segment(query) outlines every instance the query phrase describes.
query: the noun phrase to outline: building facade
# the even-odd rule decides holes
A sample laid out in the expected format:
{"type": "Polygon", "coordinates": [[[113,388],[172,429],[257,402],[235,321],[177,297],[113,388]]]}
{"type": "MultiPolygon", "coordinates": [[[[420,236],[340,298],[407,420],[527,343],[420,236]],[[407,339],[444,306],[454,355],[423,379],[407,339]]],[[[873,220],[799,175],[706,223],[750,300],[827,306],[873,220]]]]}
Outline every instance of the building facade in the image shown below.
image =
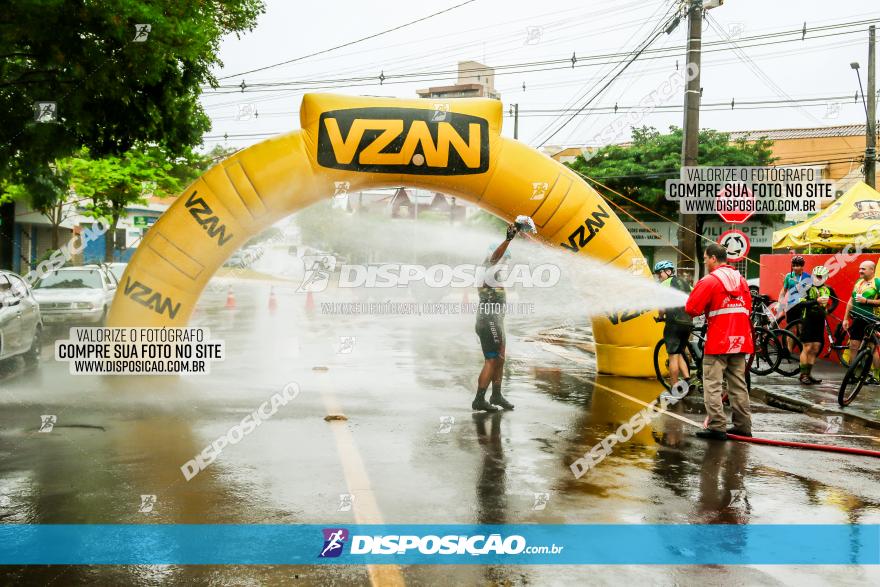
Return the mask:
{"type": "Polygon", "coordinates": [[[475,61],[460,61],[458,65],[458,77],[455,85],[431,87],[417,91],[417,95],[421,98],[433,99],[454,98],[467,98],[480,97],[496,99],[500,99],[500,94],[495,90],[494,83],[495,74],[494,69],[475,61]]]}

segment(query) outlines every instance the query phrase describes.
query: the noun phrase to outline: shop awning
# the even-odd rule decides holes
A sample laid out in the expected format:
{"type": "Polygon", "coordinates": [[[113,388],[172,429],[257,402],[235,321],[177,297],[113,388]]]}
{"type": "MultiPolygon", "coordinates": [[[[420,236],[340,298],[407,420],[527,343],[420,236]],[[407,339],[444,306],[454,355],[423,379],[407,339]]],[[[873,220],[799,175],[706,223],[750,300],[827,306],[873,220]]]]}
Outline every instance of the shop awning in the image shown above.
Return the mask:
{"type": "MultiPolygon", "coordinates": [[[[869,230],[880,236],[880,194],[863,182],[859,182],[824,210],[802,223],[773,232],[773,249],[802,249],[812,246],[841,248],[854,243],[857,237],[864,237],[869,230]]],[[[879,239],[876,246],[880,246],[879,239]]]]}

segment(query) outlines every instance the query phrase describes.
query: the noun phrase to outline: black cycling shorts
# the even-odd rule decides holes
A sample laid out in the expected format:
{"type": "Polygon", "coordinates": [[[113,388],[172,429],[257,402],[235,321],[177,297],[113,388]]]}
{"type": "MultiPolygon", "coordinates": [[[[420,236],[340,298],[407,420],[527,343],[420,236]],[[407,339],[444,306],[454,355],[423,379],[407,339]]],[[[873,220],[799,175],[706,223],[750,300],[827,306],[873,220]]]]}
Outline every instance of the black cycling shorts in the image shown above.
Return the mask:
{"type": "Polygon", "coordinates": [[[479,318],[476,324],[475,331],[480,340],[481,348],[485,358],[488,359],[498,358],[504,345],[504,339],[503,318],[496,316],[488,316],[479,318]]]}
{"type": "Polygon", "coordinates": [[[855,315],[851,315],[851,321],[849,331],[850,339],[859,341],[863,339],[865,334],[866,329],[869,323],[868,319],[863,318],[855,315]]]}
{"type": "Polygon", "coordinates": [[[798,337],[803,343],[818,343],[823,341],[825,326],[825,316],[821,314],[813,314],[807,313],[803,319],[798,337]]]}
{"type": "Polygon", "coordinates": [[[802,316],[803,311],[803,307],[799,304],[786,310],[785,314],[786,326],[790,324],[796,320],[799,320],[802,316]]]}
{"type": "Polygon", "coordinates": [[[684,350],[687,346],[691,331],[690,326],[671,323],[667,322],[664,328],[663,337],[666,349],[669,355],[678,354],[682,354],[684,350]]]}

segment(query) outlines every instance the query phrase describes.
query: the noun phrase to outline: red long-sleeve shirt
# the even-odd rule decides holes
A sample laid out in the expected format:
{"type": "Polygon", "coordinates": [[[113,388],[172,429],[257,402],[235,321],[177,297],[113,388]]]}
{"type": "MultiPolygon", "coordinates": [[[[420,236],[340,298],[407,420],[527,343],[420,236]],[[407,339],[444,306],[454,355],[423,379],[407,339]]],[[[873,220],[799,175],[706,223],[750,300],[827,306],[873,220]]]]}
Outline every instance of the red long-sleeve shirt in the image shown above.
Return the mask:
{"type": "Polygon", "coordinates": [[[686,302],[685,311],[692,316],[706,315],[708,324],[704,353],[709,355],[742,353],[749,354],[753,352],[752,330],[749,316],[752,304],[751,297],[746,280],[730,265],[723,265],[698,281],[686,302]]]}

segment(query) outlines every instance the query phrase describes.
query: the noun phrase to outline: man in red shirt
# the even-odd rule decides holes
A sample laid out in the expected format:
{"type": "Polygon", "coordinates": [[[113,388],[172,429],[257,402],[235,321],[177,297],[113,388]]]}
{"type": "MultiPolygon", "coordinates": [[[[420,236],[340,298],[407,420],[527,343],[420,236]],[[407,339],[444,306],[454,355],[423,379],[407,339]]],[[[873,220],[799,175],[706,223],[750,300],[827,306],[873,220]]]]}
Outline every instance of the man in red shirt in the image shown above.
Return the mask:
{"type": "Polygon", "coordinates": [[[748,391],[746,384],[746,357],[754,351],[749,317],[752,303],[747,283],[740,273],[728,264],[726,250],[715,242],[705,248],[704,261],[708,274],[696,284],[685,305],[685,311],[692,316],[706,315],[707,329],[703,361],[703,384],[704,402],[708,417],[707,429],[696,432],[698,437],[709,439],[726,440],[728,433],[751,437],[751,422],[748,391]],[[727,391],[733,413],[733,428],[726,430],[726,421],[722,401],[722,381],[727,382],[727,391]]]}

